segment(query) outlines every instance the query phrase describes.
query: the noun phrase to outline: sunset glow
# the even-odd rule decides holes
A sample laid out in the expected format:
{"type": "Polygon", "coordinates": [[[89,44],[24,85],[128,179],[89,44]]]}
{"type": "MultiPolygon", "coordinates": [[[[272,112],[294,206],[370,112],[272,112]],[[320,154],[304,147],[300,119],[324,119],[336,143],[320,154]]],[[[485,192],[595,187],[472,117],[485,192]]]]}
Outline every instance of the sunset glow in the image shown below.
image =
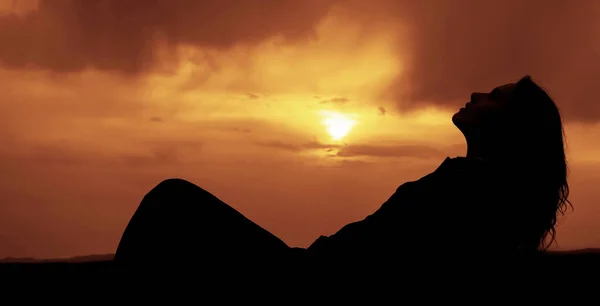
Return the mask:
{"type": "Polygon", "coordinates": [[[360,220],[377,209],[401,183],[419,178],[435,169],[446,157],[464,155],[466,146],[464,138],[451,122],[452,113],[465,104],[473,91],[485,92],[528,73],[549,91],[564,115],[574,214],[558,224],[557,237],[563,248],[600,247],[600,194],[594,191],[600,182],[600,114],[596,94],[599,70],[600,1],[583,1],[571,6],[548,0],[543,10],[535,1],[503,0],[502,4],[473,0],[457,1],[321,0],[237,1],[0,0],[0,256],[59,257],[113,252],[126,225],[145,193],[165,178],[180,177],[201,186],[293,246],[309,246],[318,236],[332,234],[350,221],[360,220]]]}
{"type": "Polygon", "coordinates": [[[358,122],[356,120],[352,119],[350,115],[345,114],[337,112],[323,111],[319,114],[324,117],[322,121],[323,125],[325,126],[328,133],[334,141],[338,141],[345,137],[353,128],[358,122]]]}

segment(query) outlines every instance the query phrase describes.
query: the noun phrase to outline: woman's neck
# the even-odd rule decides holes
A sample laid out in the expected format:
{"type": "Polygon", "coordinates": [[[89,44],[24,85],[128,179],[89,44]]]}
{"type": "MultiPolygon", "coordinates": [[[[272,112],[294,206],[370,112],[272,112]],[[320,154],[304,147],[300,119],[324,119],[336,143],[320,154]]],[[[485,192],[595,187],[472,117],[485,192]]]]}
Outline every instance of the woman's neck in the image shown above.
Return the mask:
{"type": "Polygon", "coordinates": [[[467,148],[466,157],[470,159],[493,160],[495,161],[498,150],[493,149],[491,146],[479,145],[478,145],[471,143],[467,143],[467,148]]]}

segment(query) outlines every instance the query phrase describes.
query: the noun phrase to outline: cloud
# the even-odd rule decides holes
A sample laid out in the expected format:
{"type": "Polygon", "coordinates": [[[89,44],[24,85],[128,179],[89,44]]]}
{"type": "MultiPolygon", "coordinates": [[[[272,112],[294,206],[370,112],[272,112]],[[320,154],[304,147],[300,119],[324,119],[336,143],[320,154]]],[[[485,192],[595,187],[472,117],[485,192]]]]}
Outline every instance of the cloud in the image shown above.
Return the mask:
{"type": "Polygon", "coordinates": [[[252,129],[248,128],[238,127],[234,127],[230,129],[228,129],[234,132],[241,133],[251,133],[253,132],[252,129]]]}
{"type": "Polygon", "coordinates": [[[246,95],[248,99],[252,100],[256,100],[260,98],[260,96],[256,94],[252,93],[247,93],[246,95]]]}
{"type": "Polygon", "coordinates": [[[322,104],[345,104],[349,102],[350,100],[350,99],[343,97],[336,97],[329,99],[320,101],[319,103],[322,104]]]}
{"type": "Polygon", "coordinates": [[[110,152],[94,152],[84,148],[69,147],[62,144],[22,145],[17,148],[11,148],[11,150],[0,151],[0,156],[4,162],[0,163],[0,166],[11,167],[18,165],[22,166],[31,164],[38,165],[46,165],[64,167],[72,166],[109,165],[115,166],[119,165],[140,166],[160,166],[180,164],[184,164],[191,161],[189,152],[194,152],[196,155],[204,147],[204,143],[196,141],[178,141],[160,140],[151,142],[147,141],[136,150],[117,150],[110,152]]]}
{"type": "Polygon", "coordinates": [[[444,156],[444,152],[438,149],[429,146],[421,145],[396,145],[388,146],[366,145],[351,145],[342,147],[335,156],[342,157],[412,157],[428,159],[428,158],[444,156]]]}
{"type": "Polygon", "coordinates": [[[452,109],[466,102],[471,92],[476,91],[486,92],[498,85],[515,81],[527,73],[549,90],[569,120],[593,121],[600,116],[597,89],[600,85],[600,56],[600,1],[581,1],[576,5],[569,1],[561,0],[539,2],[513,0],[491,1],[465,0],[450,1],[440,0],[420,1],[384,1],[387,8],[380,4],[376,11],[402,21],[408,32],[404,72],[398,75],[389,92],[398,103],[399,108],[405,110],[417,108],[427,104],[452,109]]]}
{"type": "Polygon", "coordinates": [[[260,146],[297,153],[305,151],[318,150],[324,150],[330,153],[330,157],[350,158],[355,157],[405,158],[405,157],[426,159],[435,158],[442,158],[446,156],[454,156],[463,153],[464,145],[460,145],[442,146],[438,148],[424,144],[403,144],[389,145],[367,144],[363,145],[357,144],[348,144],[344,145],[336,144],[328,144],[317,142],[295,143],[276,140],[272,141],[260,142],[255,143],[260,146]]]}
{"type": "Polygon", "coordinates": [[[278,149],[295,152],[299,152],[309,150],[322,149],[329,150],[340,147],[340,145],[330,144],[325,144],[317,142],[310,142],[298,144],[299,143],[291,143],[275,140],[271,141],[264,141],[256,142],[256,144],[263,147],[267,147],[271,148],[278,149]]]}
{"type": "Polygon", "coordinates": [[[38,8],[25,16],[11,15],[0,16],[0,62],[9,67],[35,66],[60,71],[75,71],[90,67],[131,73],[141,71],[152,59],[152,44],[158,35],[162,35],[171,47],[183,44],[207,47],[226,48],[242,43],[254,43],[275,35],[280,35],[291,41],[310,37],[313,24],[329,10],[327,2],[314,0],[294,1],[265,0],[259,5],[249,0],[207,0],[203,1],[187,0],[172,1],[166,0],[108,0],[90,1],[68,0],[40,0],[38,8]]]}
{"type": "Polygon", "coordinates": [[[344,95],[343,88],[356,88],[357,92],[379,90],[380,100],[394,100],[398,110],[403,112],[431,106],[452,110],[464,103],[472,91],[487,91],[498,85],[516,80],[528,73],[551,93],[568,120],[595,121],[600,117],[600,106],[596,90],[600,85],[600,39],[600,1],[583,0],[574,5],[568,0],[546,1],[542,4],[534,1],[506,0],[455,0],[394,1],[390,0],[263,0],[259,6],[252,0],[227,1],[109,0],[88,1],[66,0],[40,0],[38,9],[27,15],[0,15],[0,65],[11,68],[39,67],[57,72],[70,72],[93,68],[131,74],[157,65],[156,61],[177,56],[176,47],[189,46],[204,50],[199,60],[205,69],[188,85],[196,87],[204,81],[213,79],[218,69],[229,83],[233,70],[239,76],[244,71],[244,90],[254,91],[255,80],[272,69],[298,69],[284,74],[273,74],[273,80],[286,80],[270,86],[274,88],[285,82],[289,87],[317,91],[324,80],[329,79],[334,92],[326,93],[344,95]],[[383,45],[393,47],[396,60],[384,58],[394,75],[381,74],[382,78],[366,75],[366,79],[377,80],[381,87],[361,88],[360,77],[342,69],[354,67],[363,74],[371,70],[358,60],[368,55],[381,57],[383,45]],[[240,45],[256,46],[273,37],[280,37],[284,43],[268,50],[268,57],[255,63],[250,58],[263,54],[263,50],[245,50],[227,55],[226,51],[240,45]],[[324,38],[316,35],[318,26],[324,22],[337,28],[338,35],[324,38]],[[375,37],[380,42],[377,48],[352,54],[375,37]],[[166,58],[157,55],[157,44],[167,49],[166,58]],[[317,47],[302,49],[319,39],[324,41],[317,47]],[[320,57],[316,50],[322,50],[335,58],[320,57]],[[233,57],[222,59],[206,50],[233,57]],[[281,64],[298,60],[300,66],[281,64]],[[318,79],[311,83],[306,80],[311,74],[318,79]],[[307,69],[308,65],[322,68],[317,70],[307,69]],[[248,54],[246,61],[241,54],[248,54]]]}

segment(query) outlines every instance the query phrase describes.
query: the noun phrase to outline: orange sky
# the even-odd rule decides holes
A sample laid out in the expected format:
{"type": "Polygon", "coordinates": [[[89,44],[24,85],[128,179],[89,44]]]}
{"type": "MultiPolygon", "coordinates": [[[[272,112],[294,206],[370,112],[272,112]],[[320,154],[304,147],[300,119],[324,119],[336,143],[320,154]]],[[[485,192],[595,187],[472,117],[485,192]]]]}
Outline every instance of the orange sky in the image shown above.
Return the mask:
{"type": "Polygon", "coordinates": [[[559,223],[558,234],[559,248],[600,247],[600,196],[595,190],[600,182],[599,105],[595,92],[600,86],[600,42],[600,4],[596,1],[548,1],[546,8],[517,1],[435,0],[416,1],[264,0],[259,8],[254,1],[78,0],[26,1],[0,0],[0,142],[0,252],[0,256],[60,257],[113,252],[128,221],[145,192],[167,177],[182,177],[204,187],[293,246],[306,246],[319,236],[332,234],[345,224],[362,218],[377,209],[403,181],[416,179],[434,170],[444,157],[464,154],[464,141],[449,119],[454,110],[464,104],[473,90],[485,91],[529,73],[556,98],[565,118],[571,172],[570,181],[575,211],[559,223]],[[329,114],[340,114],[356,123],[345,137],[334,141],[323,122],[329,114]]]}

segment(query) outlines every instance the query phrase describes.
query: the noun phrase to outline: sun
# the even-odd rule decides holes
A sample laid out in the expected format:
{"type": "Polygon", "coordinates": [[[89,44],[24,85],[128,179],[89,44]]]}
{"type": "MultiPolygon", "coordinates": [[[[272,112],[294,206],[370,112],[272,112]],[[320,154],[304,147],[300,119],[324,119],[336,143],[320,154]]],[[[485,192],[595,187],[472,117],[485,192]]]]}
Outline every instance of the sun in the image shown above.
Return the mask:
{"type": "Polygon", "coordinates": [[[358,122],[352,118],[352,116],[338,112],[332,111],[321,111],[320,114],[323,118],[322,123],[326,128],[327,133],[329,134],[334,141],[338,141],[344,138],[353,128],[358,122]]]}

